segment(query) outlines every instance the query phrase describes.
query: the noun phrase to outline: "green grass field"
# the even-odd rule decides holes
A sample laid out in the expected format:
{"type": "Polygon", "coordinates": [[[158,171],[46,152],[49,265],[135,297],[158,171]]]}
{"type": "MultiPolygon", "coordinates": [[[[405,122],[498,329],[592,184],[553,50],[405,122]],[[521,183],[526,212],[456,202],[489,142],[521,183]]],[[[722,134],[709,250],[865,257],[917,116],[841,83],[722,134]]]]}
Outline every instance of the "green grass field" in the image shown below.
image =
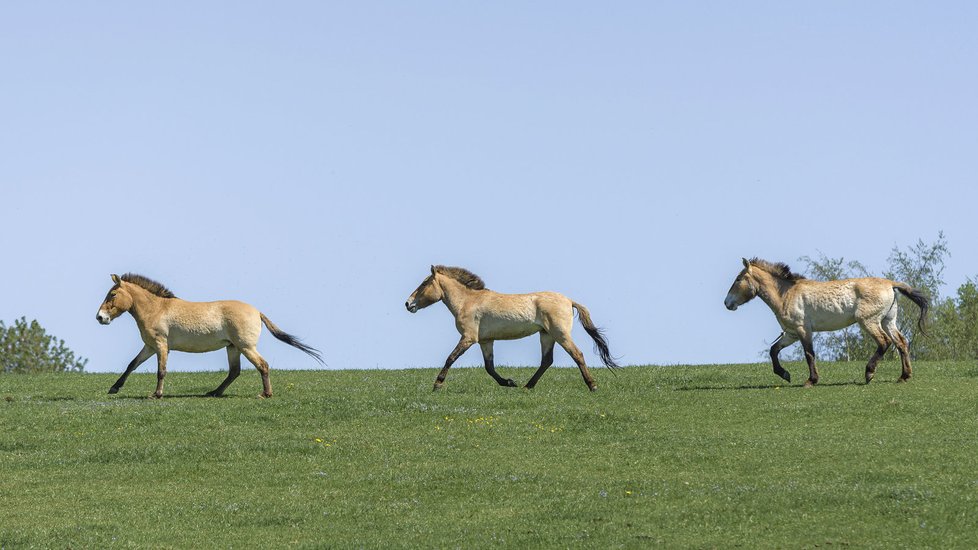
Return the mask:
{"type": "MultiPolygon", "coordinates": [[[[821,364],[821,385],[802,390],[806,368],[796,363],[787,365],[799,383],[786,387],[763,365],[626,368],[617,375],[594,368],[600,391],[589,394],[576,369],[551,369],[534,391],[496,387],[482,369],[454,368],[443,391],[430,391],[436,369],[393,371],[272,371],[275,398],[260,401],[258,374],[248,371],[219,399],[197,397],[218,384],[224,373],[170,373],[164,400],[148,400],[156,374],[135,374],[119,395],[105,395],[116,375],[0,375],[0,547],[480,547],[492,546],[683,547],[978,547],[978,364],[919,363],[911,384],[896,384],[899,365],[887,361],[871,386],[862,385],[862,364],[821,364]]],[[[502,368],[503,374],[525,382],[533,369],[502,368]]]]}

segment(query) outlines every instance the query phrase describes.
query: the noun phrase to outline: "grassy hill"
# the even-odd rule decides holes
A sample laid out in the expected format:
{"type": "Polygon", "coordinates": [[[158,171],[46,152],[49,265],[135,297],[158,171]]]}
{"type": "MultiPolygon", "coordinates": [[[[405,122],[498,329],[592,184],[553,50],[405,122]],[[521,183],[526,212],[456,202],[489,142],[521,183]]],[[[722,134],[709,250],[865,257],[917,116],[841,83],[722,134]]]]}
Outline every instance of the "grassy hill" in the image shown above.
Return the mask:
{"type": "MultiPolygon", "coordinates": [[[[497,387],[481,369],[453,369],[443,391],[430,391],[436,371],[272,371],[275,398],[259,401],[260,382],[254,371],[246,372],[221,399],[196,397],[220,383],[224,373],[170,373],[164,400],[148,400],[156,374],[135,374],[119,395],[105,395],[116,375],[0,376],[0,545],[4,547],[157,547],[380,546],[804,547],[847,545],[862,547],[978,547],[978,364],[919,363],[911,384],[896,384],[898,364],[883,363],[872,386],[861,385],[861,364],[821,364],[822,384],[812,389],[784,385],[763,365],[625,368],[618,376],[595,368],[600,391],[589,394],[575,369],[552,369],[534,391],[497,387]]],[[[503,374],[525,382],[533,369],[502,368],[503,374]]],[[[788,364],[798,381],[805,380],[805,366],[788,364]]]]}

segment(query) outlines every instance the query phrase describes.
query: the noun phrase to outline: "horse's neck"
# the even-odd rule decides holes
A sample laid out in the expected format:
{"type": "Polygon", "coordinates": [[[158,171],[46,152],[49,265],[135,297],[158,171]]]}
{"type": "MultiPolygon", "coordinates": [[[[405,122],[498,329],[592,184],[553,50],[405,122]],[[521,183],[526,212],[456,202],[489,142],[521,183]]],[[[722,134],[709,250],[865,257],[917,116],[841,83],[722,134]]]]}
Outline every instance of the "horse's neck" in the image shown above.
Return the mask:
{"type": "Polygon", "coordinates": [[[759,282],[758,296],[780,317],[782,311],[786,293],[793,285],[793,283],[779,279],[765,272],[757,279],[759,282]]]}
{"type": "Polygon", "coordinates": [[[448,277],[442,277],[440,284],[443,294],[442,301],[455,317],[457,317],[472,291],[457,281],[448,277]]]}
{"type": "Polygon", "coordinates": [[[129,291],[133,298],[133,304],[129,310],[129,312],[136,321],[138,326],[143,327],[149,320],[153,316],[158,313],[162,306],[161,302],[164,299],[156,296],[142,288],[138,287],[129,291]]]}

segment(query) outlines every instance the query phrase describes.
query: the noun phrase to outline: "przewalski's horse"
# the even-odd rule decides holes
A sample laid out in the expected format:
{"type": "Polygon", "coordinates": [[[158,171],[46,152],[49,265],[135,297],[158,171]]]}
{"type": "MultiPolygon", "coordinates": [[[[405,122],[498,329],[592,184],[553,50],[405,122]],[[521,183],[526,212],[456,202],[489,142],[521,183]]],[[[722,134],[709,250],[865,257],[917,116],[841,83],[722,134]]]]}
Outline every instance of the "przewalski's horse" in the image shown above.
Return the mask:
{"type": "Polygon", "coordinates": [[[781,365],[778,356],[781,350],[797,341],[801,341],[810,373],[804,387],[810,387],[818,382],[819,377],[816,367],[812,338],[815,332],[838,330],[856,323],[877,342],[878,347],[866,366],[865,375],[866,384],[872,380],[878,363],[891,344],[897,346],[902,362],[901,382],[908,380],[912,374],[907,340],[897,327],[897,292],[905,295],[920,308],[918,326],[923,334],[929,301],[926,295],[904,283],[880,278],[857,278],[822,282],[809,280],[793,272],[783,263],[772,263],[755,258],[750,260],[743,259],[744,268],[735,279],[724,301],[725,305],[730,311],[758,296],[771,308],[784,332],[769,349],[774,372],[790,383],[790,375],[781,365]]]}
{"type": "Polygon", "coordinates": [[[578,311],[583,328],[594,340],[596,349],[605,365],[610,368],[618,368],[601,331],[594,325],[586,308],[558,293],[550,292],[539,292],[527,294],[502,294],[486,289],[482,279],[460,267],[431,266],[431,273],[410,296],[404,306],[413,313],[439,301],[443,302],[454,316],[461,339],[447,359],[434,384],[436,390],[442,386],[452,364],[473,344],[480,343],[487,373],[501,386],[515,387],[516,383],[511,379],[505,379],[496,372],[493,361],[493,341],[498,340],[518,339],[540,332],[542,355],[541,365],[524,387],[532,389],[553,362],[554,343],[560,344],[573,358],[590,390],[595,391],[597,387],[585,363],[584,356],[571,339],[574,308],[578,311]]]}
{"type": "Polygon", "coordinates": [[[158,359],[157,386],[153,397],[162,398],[168,353],[172,350],[198,353],[227,348],[229,372],[225,380],[206,396],[221,396],[225,390],[240,374],[240,358],[242,354],[254,365],[261,375],[263,387],[260,397],[272,397],[272,390],[269,378],[269,365],[256,348],[263,323],[276,338],[305,352],[322,364],[322,359],[318,351],[281,330],[253,306],[237,301],[191,302],[177,298],[162,284],[142,276],[130,273],[122,276],[111,275],[114,285],[109,291],[96,316],[99,323],[106,325],[125,312],[129,312],[136,321],[144,346],[109,390],[110,394],[117,393],[123,386],[129,375],[141,364],[155,353],[158,359]]]}

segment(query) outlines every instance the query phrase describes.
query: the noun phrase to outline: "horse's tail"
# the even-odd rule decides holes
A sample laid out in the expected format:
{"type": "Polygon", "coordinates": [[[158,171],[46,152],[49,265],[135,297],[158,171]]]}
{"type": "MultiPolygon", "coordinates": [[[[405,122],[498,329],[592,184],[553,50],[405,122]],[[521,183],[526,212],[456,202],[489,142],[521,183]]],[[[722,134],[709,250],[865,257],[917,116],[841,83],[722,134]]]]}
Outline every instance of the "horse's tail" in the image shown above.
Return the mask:
{"type": "Polygon", "coordinates": [[[326,365],[323,360],[319,351],[305,344],[298,338],[283,331],[262,313],[260,313],[261,320],[275,338],[304,352],[312,357],[321,364],[326,365]]]}
{"type": "Polygon", "coordinates": [[[920,315],[918,321],[918,327],[921,333],[926,335],[926,328],[925,326],[927,313],[929,308],[929,297],[920,290],[913,288],[905,283],[894,282],[894,288],[913,302],[920,308],[920,315]]]}
{"type": "Polygon", "coordinates": [[[591,319],[589,312],[584,306],[576,302],[572,302],[572,307],[577,309],[580,320],[585,330],[591,337],[594,341],[595,348],[605,366],[612,369],[620,368],[615,359],[610,353],[608,343],[604,335],[603,330],[596,327],[591,319]]]}

